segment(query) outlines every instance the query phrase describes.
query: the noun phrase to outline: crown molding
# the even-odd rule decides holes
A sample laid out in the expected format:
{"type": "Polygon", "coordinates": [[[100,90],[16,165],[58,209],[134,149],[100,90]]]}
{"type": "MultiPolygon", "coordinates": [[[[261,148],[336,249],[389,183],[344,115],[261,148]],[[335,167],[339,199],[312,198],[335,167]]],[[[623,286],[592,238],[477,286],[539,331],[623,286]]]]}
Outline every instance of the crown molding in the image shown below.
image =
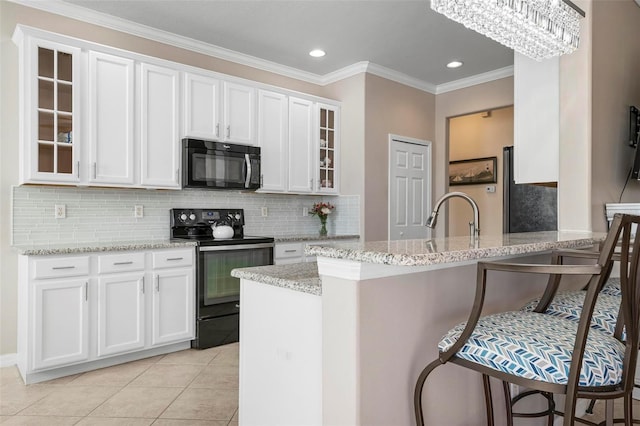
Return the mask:
{"type": "Polygon", "coordinates": [[[476,75],[469,77],[438,85],[435,92],[436,95],[465,88],[476,85],[500,79],[512,76],[514,75],[514,66],[508,66],[506,67],[476,75]]]}
{"type": "Polygon", "coordinates": [[[321,77],[321,82],[320,84],[324,86],[359,74],[368,72],[371,63],[367,61],[361,61],[327,74],[321,77]]]}
{"type": "Polygon", "coordinates": [[[147,39],[155,41],[247,66],[315,84],[322,85],[323,77],[317,74],[304,71],[259,58],[234,51],[218,46],[206,43],[126,20],[90,10],[82,7],[56,0],[41,1],[37,0],[7,0],[17,4],[93,24],[147,39]]]}
{"type": "Polygon", "coordinates": [[[436,94],[437,86],[419,79],[407,75],[376,64],[371,63],[367,71],[372,74],[409,86],[432,94],[436,94]]]}
{"type": "Polygon", "coordinates": [[[243,65],[295,79],[322,86],[362,73],[368,73],[433,94],[440,94],[514,75],[512,66],[447,83],[435,85],[374,63],[364,61],[353,64],[325,75],[321,75],[305,71],[234,51],[218,46],[206,43],[94,11],[72,4],[57,0],[7,0],[13,3],[97,25],[136,36],[243,65]]]}

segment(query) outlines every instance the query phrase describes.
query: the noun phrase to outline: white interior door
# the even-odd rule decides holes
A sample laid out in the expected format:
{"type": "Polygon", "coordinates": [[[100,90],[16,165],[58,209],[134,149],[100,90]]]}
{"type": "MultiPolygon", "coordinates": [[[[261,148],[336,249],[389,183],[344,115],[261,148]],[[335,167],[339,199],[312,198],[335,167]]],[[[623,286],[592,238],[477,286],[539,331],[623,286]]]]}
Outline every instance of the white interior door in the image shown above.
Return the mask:
{"type": "Polygon", "coordinates": [[[389,157],[389,240],[430,238],[430,229],[425,226],[426,219],[430,211],[431,195],[431,142],[392,135],[388,139],[390,144],[389,157]]]}

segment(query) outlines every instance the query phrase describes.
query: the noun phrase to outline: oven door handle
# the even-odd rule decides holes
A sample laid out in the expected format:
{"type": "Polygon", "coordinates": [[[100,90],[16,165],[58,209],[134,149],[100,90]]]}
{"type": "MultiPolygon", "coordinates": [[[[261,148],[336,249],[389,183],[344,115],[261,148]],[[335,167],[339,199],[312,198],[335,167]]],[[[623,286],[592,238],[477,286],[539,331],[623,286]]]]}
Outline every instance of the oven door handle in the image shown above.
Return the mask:
{"type": "Polygon", "coordinates": [[[241,250],[245,250],[261,248],[273,248],[275,243],[259,243],[257,244],[243,244],[235,245],[213,246],[200,246],[199,249],[200,252],[221,251],[241,250]]]}
{"type": "Polygon", "coordinates": [[[252,169],[251,164],[250,156],[247,152],[245,155],[246,179],[245,180],[245,188],[249,188],[251,180],[252,169]]]}

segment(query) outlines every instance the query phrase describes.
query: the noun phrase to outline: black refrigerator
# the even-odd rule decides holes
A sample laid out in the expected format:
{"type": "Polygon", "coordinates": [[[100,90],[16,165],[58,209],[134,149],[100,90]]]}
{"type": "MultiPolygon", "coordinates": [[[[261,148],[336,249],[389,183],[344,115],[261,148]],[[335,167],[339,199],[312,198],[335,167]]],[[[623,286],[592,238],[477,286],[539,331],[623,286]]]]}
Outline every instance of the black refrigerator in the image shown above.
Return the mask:
{"type": "Polygon", "coordinates": [[[503,148],[503,193],[504,197],[503,210],[503,233],[510,233],[544,231],[557,231],[557,188],[545,186],[528,184],[516,184],[514,180],[513,146],[503,148]]]}

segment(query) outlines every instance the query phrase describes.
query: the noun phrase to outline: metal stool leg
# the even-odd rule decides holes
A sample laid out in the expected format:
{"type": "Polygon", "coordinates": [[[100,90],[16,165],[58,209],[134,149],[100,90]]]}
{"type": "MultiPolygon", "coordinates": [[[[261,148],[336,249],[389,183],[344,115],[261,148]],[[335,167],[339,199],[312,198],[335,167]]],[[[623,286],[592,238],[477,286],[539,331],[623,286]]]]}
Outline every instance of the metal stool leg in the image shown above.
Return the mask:
{"type": "Polygon", "coordinates": [[[512,402],[510,389],[510,385],[507,381],[502,381],[504,397],[505,399],[505,404],[507,416],[507,426],[513,426],[513,417],[512,402]]]}
{"type": "Polygon", "coordinates": [[[488,375],[483,374],[482,377],[485,400],[487,426],[494,426],[494,415],[490,379],[488,375]]]}
{"type": "Polygon", "coordinates": [[[441,361],[438,359],[426,366],[421,373],[418,379],[415,387],[414,396],[414,406],[416,421],[417,426],[424,426],[424,420],[422,404],[422,393],[425,381],[430,373],[438,366],[443,365],[441,361]]]}

